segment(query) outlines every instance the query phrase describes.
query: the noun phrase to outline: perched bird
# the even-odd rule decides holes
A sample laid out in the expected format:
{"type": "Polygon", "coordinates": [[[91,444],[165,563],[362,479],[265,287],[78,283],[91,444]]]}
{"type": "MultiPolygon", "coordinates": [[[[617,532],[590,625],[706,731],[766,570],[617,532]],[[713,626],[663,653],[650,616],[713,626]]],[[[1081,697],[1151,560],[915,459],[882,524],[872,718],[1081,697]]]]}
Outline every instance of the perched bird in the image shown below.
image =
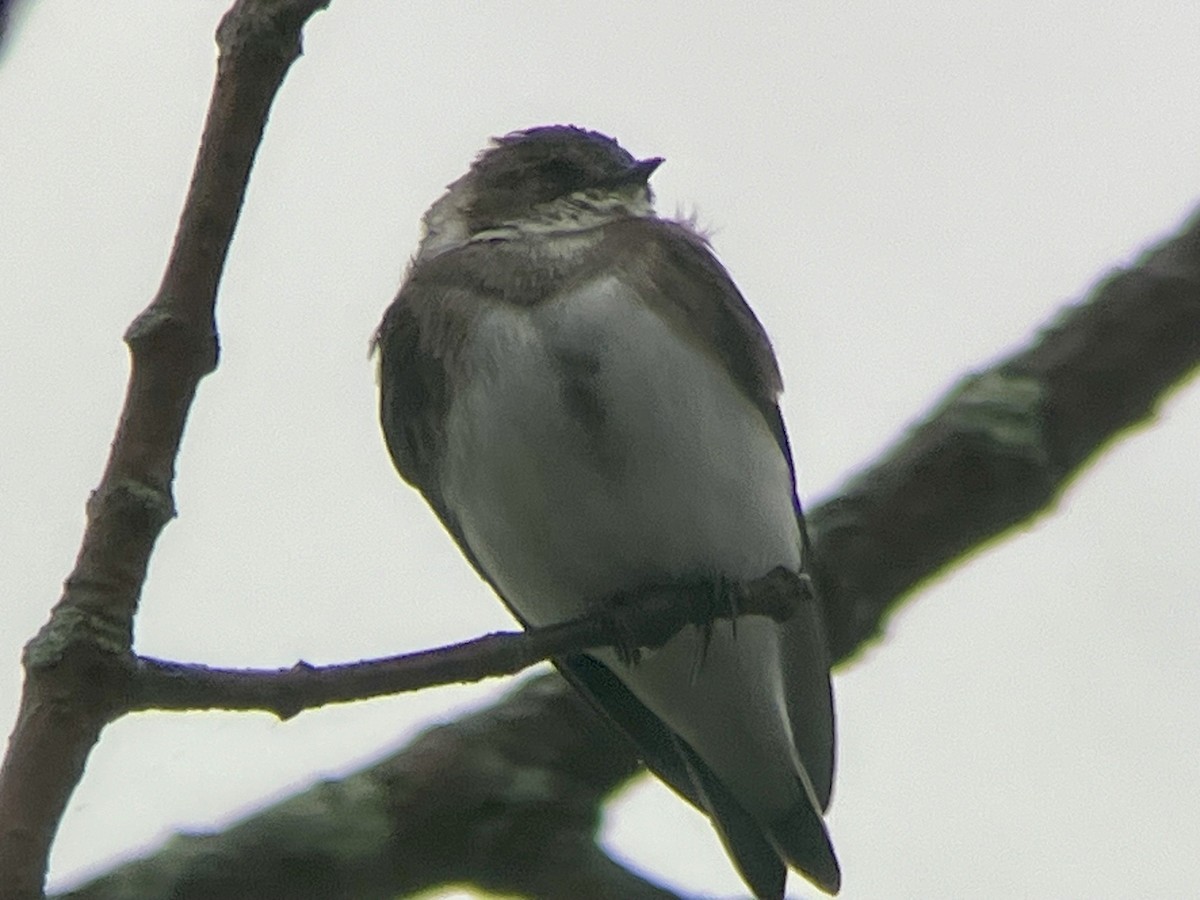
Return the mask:
{"type": "MultiPolygon", "coordinates": [[[[616,595],[655,586],[706,581],[717,586],[750,581],[780,566],[801,574],[807,565],[807,542],[787,436],[777,403],[782,380],[768,337],[704,238],[687,224],[656,216],[648,181],[662,158],[635,159],[610,137],[567,125],[526,129],[495,140],[426,212],[421,246],[377,332],[382,429],[400,476],[419,489],[473,566],[525,626],[541,626],[581,616],[616,595]]],[[[556,661],[560,671],[625,731],[650,769],[709,816],[742,876],[758,897],[782,898],[789,865],[830,894],[840,889],[840,871],[822,816],[830,800],[834,762],[834,726],[828,655],[819,608],[809,599],[783,624],[759,615],[717,619],[709,628],[687,627],[661,647],[633,655],[601,647],[556,661]]]]}

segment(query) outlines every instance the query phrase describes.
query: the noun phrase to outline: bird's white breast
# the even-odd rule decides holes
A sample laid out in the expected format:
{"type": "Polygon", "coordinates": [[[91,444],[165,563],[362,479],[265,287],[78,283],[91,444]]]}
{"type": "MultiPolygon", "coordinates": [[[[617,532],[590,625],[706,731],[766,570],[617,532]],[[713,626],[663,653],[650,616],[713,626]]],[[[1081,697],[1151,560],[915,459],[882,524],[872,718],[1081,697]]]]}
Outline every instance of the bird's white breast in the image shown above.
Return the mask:
{"type": "Polygon", "coordinates": [[[798,568],[800,551],[787,464],[762,416],[715,357],[683,339],[617,279],[605,277],[534,308],[494,307],[480,316],[467,350],[468,387],[452,402],[447,423],[448,450],[442,489],[474,553],[513,605],[530,623],[543,624],[581,613],[586,603],[641,584],[682,576],[717,575],[732,579],[753,578],[780,564],[798,568]]]}

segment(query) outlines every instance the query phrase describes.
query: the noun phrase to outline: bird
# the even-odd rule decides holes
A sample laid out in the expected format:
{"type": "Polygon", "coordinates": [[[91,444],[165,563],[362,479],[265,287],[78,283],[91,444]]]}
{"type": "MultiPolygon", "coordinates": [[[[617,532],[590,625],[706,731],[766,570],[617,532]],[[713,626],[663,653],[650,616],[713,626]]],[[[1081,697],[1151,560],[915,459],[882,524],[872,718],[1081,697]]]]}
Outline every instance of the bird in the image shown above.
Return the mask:
{"type": "MultiPolygon", "coordinates": [[[[742,584],[781,567],[798,576],[797,593],[812,563],[789,442],[779,406],[783,380],[768,335],[695,224],[658,216],[649,180],[664,158],[635,158],[612,137],[572,125],[542,125],[495,137],[423,216],[423,237],[376,335],[381,430],[399,476],[418,489],[465,556],[525,628],[552,625],[602,609],[615,596],[676,584],[742,584]]],[[[824,819],[834,778],[835,730],[829,654],[820,604],[798,595],[794,614],[781,623],[765,616],[719,617],[706,626],[687,625],[662,645],[637,652],[602,646],[555,659],[558,670],[627,736],[647,768],[708,816],[737,871],[758,898],[783,898],[789,867],[829,894],[838,893],[842,875],[824,819]]]]}

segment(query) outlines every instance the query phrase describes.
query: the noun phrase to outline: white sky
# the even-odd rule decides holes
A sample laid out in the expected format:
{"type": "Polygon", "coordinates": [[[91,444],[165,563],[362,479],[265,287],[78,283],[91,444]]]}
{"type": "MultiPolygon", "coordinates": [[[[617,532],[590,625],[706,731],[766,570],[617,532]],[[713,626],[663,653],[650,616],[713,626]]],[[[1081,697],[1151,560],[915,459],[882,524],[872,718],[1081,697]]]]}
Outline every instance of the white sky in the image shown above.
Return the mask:
{"type": "MultiPolygon", "coordinates": [[[[392,472],[378,432],[367,341],[417,241],[419,215],[492,135],[539,123],[572,122],[614,134],[634,153],[668,158],[653,180],[665,212],[698,210],[722,257],[774,337],[789,389],[785,406],[806,498],[819,498],[872,456],[961,373],[1015,346],[1096,278],[1175,225],[1200,198],[1200,8],[1192,2],[947,4],[741,4],[337,2],[308,27],[306,49],[278,96],[220,295],[223,366],[202,385],[178,466],[179,519],[166,529],[153,563],[137,631],[140,652],[213,664],[266,666],[354,659],[445,643],[511,624],[418,499],[392,472]]],[[[1118,444],[1069,489],[1053,513],[922,591],[877,647],[837,678],[842,757],[831,822],[849,899],[1182,896],[1200,882],[1200,678],[1196,564],[1200,390],[1192,384],[1169,399],[1153,427],[1118,444]]],[[[0,549],[0,722],[7,733],[17,705],[19,648],[44,620],[78,548],[84,502],[102,469],[127,375],[121,332],[154,293],[169,248],[212,80],[214,28],[225,3],[42,1],[25,11],[0,70],[0,422],[0,549]]],[[[487,701],[504,682],[312,712],[284,725],[264,715],[139,715],[108,729],[70,806],[52,862],[57,887],[182,829],[205,828],[384,753],[425,725],[487,701]]],[[[607,834],[621,853],[680,889],[732,894],[744,891],[705,820],[647,779],[611,810],[607,834]]]]}

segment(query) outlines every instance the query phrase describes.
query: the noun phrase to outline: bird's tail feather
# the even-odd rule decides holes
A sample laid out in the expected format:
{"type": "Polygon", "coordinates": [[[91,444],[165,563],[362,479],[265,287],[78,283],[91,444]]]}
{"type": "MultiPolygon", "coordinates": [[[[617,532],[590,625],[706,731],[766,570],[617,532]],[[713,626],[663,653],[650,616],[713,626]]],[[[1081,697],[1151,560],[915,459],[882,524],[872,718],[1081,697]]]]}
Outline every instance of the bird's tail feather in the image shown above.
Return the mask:
{"type": "Polygon", "coordinates": [[[769,824],[767,830],[772,842],[790,866],[800,872],[814,884],[829,894],[837,894],[841,884],[841,871],[825,823],[818,809],[811,803],[803,801],[784,817],[769,824]]]}
{"type": "Polygon", "coordinates": [[[708,811],[724,846],[745,881],[760,900],[783,900],[786,882],[787,869],[776,848],[764,832],[762,826],[743,808],[722,783],[684,741],[676,738],[676,744],[703,807],[708,811]]]}

